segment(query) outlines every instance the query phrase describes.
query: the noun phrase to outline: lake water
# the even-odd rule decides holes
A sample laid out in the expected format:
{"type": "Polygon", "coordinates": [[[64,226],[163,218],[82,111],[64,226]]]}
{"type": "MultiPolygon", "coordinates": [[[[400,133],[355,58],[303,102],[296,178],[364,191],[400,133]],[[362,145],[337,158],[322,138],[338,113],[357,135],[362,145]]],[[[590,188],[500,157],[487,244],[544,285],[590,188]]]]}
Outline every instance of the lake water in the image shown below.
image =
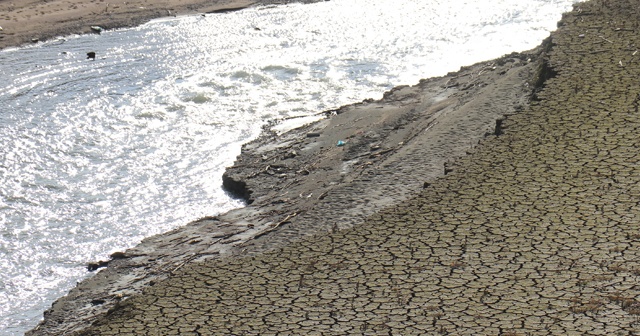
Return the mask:
{"type": "Polygon", "coordinates": [[[490,5],[480,1],[458,0],[336,0],[314,4],[256,8],[231,13],[157,20],[137,28],[104,32],[100,35],[70,36],[30,47],[0,51],[0,335],[19,335],[36,325],[50,304],[87,276],[86,262],[107,258],[110,253],[132,247],[145,237],[164,232],[206,215],[214,215],[242,205],[225,194],[221,188],[221,175],[239,153],[241,144],[257,136],[263,123],[277,118],[308,115],[368,98],[381,98],[383,92],[399,84],[415,84],[421,78],[442,75],[466,65],[537,46],[555,28],[562,12],[569,10],[574,0],[492,0],[490,5]],[[97,53],[95,61],[85,59],[89,50],[97,53]]]}

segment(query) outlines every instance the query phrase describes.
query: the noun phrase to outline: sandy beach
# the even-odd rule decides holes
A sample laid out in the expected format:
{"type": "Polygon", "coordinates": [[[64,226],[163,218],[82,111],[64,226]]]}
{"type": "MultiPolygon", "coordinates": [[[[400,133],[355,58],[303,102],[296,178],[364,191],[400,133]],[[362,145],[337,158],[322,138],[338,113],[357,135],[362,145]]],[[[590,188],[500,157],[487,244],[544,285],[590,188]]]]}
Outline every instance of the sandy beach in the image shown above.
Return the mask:
{"type": "MultiPolygon", "coordinates": [[[[637,1],[592,0],[564,15],[557,31],[538,48],[461,68],[458,72],[389,90],[381,100],[368,100],[324,113],[325,119],[284,133],[266,127],[261,137],[243,146],[242,153],[224,175],[224,187],[250,203],[247,207],[197,221],[170,232],[145,239],[140,245],[95,265],[108,267],[79,285],[45,312],[45,321],[26,335],[142,335],[165,334],[196,335],[302,335],[447,335],[610,335],[639,333],[640,289],[637,284],[640,239],[636,229],[640,216],[638,115],[638,76],[637,1]]],[[[248,6],[251,2],[185,3],[137,3],[137,15],[122,6],[110,22],[106,2],[78,4],[64,2],[67,13],[81,12],[78,26],[67,25],[35,38],[45,38],[98,25],[109,28],[171,13],[201,12],[248,6]]],[[[35,31],[3,24],[3,47],[28,42],[35,31]]],[[[32,19],[40,7],[63,2],[23,5],[22,12],[10,7],[10,21],[32,19]]]]}
{"type": "Polygon", "coordinates": [[[0,0],[0,49],[22,45],[50,39],[55,37],[73,34],[96,33],[90,27],[95,26],[110,29],[135,26],[156,18],[169,16],[202,13],[210,13],[244,8],[255,5],[279,4],[293,2],[316,2],[312,1],[266,0],[216,0],[212,1],[196,0],[163,0],[159,1],[141,0],[122,1],[110,0],[91,1],[83,0],[50,0],[46,1],[28,0],[23,1],[9,0],[0,0]]]}

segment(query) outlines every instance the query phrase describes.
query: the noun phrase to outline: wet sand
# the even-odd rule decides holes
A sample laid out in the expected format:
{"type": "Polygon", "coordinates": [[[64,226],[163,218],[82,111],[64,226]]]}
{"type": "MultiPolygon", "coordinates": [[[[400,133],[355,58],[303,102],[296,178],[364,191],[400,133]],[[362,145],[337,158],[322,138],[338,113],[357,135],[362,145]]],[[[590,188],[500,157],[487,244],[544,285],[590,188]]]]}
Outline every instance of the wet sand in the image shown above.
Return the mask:
{"type": "Polygon", "coordinates": [[[217,217],[205,218],[168,233],[146,239],[137,247],[114,255],[107,268],[80,284],[45,313],[45,321],[28,335],[131,335],[176,334],[185,335],[346,334],[593,335],[638,334],[640,289],[638,285],[640,236],[637,231],[640,216],[640,144],[637,135],[640,123],[637,9],[640,1],[599,0],[583,4],[564,16],[557,31],[537,49],[462,68],[459,72],[391,90],[379,101],[370,100],[325,112],[326,119],[283,134],[267,129],[260,138],[244,146],[242,154],[225,175],[225,186],[252,204],[217,217]]]}
{"type": "Polygon", "coordinates": [[[32,43],[70,34],[95,33],[90,26],[97,26],[107,29],[136,26],[155,18],[178,15],[215,12],[245,8],[253,5],[298,2],[317,2],[313,0],[292,1],[288,0],[215,0],[211,1],[199,0],[131,0],[127,1],[113,0],[100,0],[96,1],[82,0],[0,0],[0,49],[32,43]]]}

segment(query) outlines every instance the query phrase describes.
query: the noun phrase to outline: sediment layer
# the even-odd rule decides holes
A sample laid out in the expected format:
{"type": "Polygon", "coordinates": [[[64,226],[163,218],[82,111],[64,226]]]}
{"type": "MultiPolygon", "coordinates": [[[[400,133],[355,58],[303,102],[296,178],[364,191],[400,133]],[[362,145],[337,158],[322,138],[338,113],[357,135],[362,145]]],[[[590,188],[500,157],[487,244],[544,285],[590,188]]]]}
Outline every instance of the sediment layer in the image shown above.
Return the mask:
{"type": "Polygon", "coordinates": [[[317,123],[275,137],[267,134],[249,145],[227,177],[243,184],[252,205],[215,218],[207,218],[171,233],[148,239],[54,305],[41,327],[30,334],[45,335],[75,331],[77,335],[259,335],[274,334],[379,335],[467,334],[472,335],[609,335],[638,333],[640,309],[638,221],[640,217],[640,146],[637,134],[640,123],[638,0],[597,0],[577,5],[574,11],[563,16],[558,29],[541,49],[466,68],[455,74],[392,90],[384,99],[344,107],[317,123]],[[535,83],[542,85],[530,104],[524,104],[535,83]]]}

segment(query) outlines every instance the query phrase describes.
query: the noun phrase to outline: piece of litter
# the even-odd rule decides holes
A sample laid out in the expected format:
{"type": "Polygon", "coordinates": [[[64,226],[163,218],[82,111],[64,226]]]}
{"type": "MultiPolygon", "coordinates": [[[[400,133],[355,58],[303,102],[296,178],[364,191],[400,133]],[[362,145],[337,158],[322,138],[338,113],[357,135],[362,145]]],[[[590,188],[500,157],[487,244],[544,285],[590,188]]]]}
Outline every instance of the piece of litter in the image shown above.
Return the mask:
{"type": "Polygon", "coordinates": [[[633,52],[632,56],[635,56],[638,52],[638,50],[637,50],[633,52]]]}
{"type": "Polygon", "coordinates": [[[619,64],[622,68],[623,66],[623,65],[622,61],[619,61],[619,64]]]}
{"type": "Polygon", "coordinates": [[[341,140],[340,139],[337,143],[337,146],[340,147],[345,145],[347,143],[341,140]]]}
{"type": "Polygon", "coordinates": [[[95,32],[100,33],[103,31],[103,28],[99,26],[90,26],[90,29],[95,32]]]}

